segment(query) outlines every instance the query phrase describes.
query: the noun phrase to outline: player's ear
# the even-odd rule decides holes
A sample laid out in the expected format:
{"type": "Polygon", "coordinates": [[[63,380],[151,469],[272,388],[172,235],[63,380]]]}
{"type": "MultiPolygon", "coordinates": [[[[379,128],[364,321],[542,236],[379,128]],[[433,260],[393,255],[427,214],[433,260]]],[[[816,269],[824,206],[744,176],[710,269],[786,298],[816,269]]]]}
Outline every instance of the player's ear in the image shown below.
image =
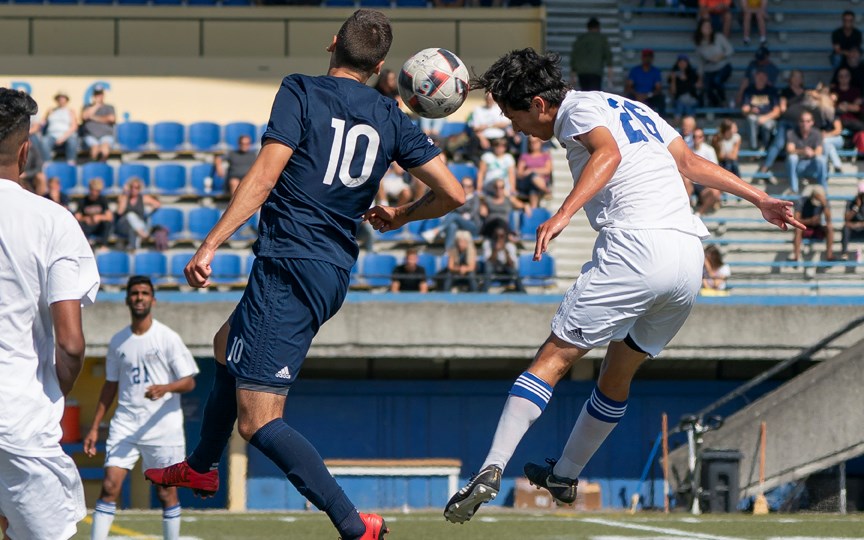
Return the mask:
{"type": "Polygon", "coordinates": [[[28,158],[29,153],[31,149],[31,144],[28,136],[24,142],[19,149],[17,158],[19,171],[24,172],[28,158]]]}
{"type": "Polygon", "coordinates": [[[337,41],[337,37],[338,36],[334,35],[331,42],[329,46],[327,46],[325,50],[330,53],[332,53],[335,49],[335,48],[337,41]]]}
{"type": "Polygon", "coordinates": [[[374,74],[379,76],[382,70],[382,69],[385,62],[384,60],[381,60],[376,66],[374,70],[374,74]]]}

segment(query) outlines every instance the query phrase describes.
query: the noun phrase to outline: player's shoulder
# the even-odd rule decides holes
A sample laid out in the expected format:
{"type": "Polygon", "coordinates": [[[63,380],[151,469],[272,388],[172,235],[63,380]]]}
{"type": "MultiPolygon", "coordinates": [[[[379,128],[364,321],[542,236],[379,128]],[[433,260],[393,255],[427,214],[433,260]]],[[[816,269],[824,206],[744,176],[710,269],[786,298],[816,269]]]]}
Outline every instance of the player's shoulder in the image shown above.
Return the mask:
{"type": "Polygon", "coordinates": [[[109,342],[109,348],[115,349],[118,347],[131,336],[131,326],[128,325],[123,328],[115,333],[112,337],[109,342]]]}
{"type": "Polygon", "coordinates": [[[154,318],[152,324],[151,331],[154,331],[156,335],[163,339],[182,342],[180,335],[174,330],[165,324],[154,318]]]}

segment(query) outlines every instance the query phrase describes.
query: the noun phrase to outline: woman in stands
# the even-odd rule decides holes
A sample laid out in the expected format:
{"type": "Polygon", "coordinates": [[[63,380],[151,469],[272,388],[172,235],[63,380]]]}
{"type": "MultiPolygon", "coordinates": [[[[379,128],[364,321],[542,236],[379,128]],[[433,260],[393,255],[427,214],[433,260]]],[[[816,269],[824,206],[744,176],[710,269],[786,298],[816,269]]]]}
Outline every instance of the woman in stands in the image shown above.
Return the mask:
{"type": "Polygon", "coordinates": [[[483,237],[491,238],[496,228],[503,228],[513,233],[509,226],[511,213],[516,209],[523,209],[527,215],[530,215],[530,208],[526,205],[514,197],[508,196],[505,190],[504,180],[499,179],[494,182],[494,186],[493,195],[483,197],[480,214],[484,219],[483,225],[480,232],[483,237]]]}
{"type": "Polygon", "coordinates": [[[448,261],[447,268],[444,273],[444,280],[442,288],[443,292],[450,292],[454,286],[461,287],[466,287],[472,292],[477,292],[478,286],[476,275],[477,263],[477,254],[470,231],[461,230],[456,233],[454,246],[447,251],[448,261]]]}
{"type": "Polygon", "coordinates": [[[78,145],[79,141],[77,133],[79,125],[76,113],[69,105],[69,96],[64,92],[58,92],[55,98],[56,106],[47,112],[45,118],[45,133],[42,139],[44,146],[42,156],[46,161],[52,159],[53,151],[58,147],[63,147],[65,151],[65,159],[69,164],[74,166],[77,161],[78,145]]]}
{"type": "Polygon", "coordinates": [[[740,172],[738,160],[738,156],[741,144],[741,137],[738,131],[737,124],[732,120],[727,118],[722,120],[719,126],[718,131],[713,137],[712,144],[716,152],[719,165],[728,171],[740,177],[740,172]]]}
{"type": "Polygon", "coordinates": [[[715,33],[710,20],[704,18],[699,20],[694,36],[694,43],[696,47],[695,54],[700,66],[700,74],[704,90],[706,105],[712,107],[722,107],[726,105],[725,83],[729,79],[732,69],[730,60],[735,51],[724,35],[715,33]]]}
{"type": "Polygon", "coordinates": [[[516,171],[517,179],[516,189],[520,199],[528,201],[528,206],[533,209],[539,206],[540,199],[550,193],[552,166],[551,152],[543,148],[543,140],[529,135],[528,142],[528,151],[522,154],[519,158],[516,171]]]}
{"type": "Polygon", "coordinates": [[[722,255],[719,249],[714,245],[708,245],[705,249],[705,257],[702,284],[702,290],[726,290],[727,286],[727,281],[731,274],[731,270],[729,265],[724,263],[722,255]]]}
{"type": "Polygon", "coordinates": [[[674,109],[674,115],[675,125],[679,124],[684,116],[692,116],[699,101],[698,95],[700,83],[698,74],[686,54],[680,54],[670,72],[669,77],[669,90],[674,109]]]}
{"type": "Polygon", "coordinates": [[[118,217],[117,228],[117,234],[121,237],[126,239],[126,249],[133,251],[140,247],[142,240],[147,240],[150,236],[146,207],[156,211],[161,205],[160,201],[151,195],[142,193],[143,189],[143,183],[141,179],[134,177],[127,181],[123,194],[118,197],[117,212],[118,217]]]}

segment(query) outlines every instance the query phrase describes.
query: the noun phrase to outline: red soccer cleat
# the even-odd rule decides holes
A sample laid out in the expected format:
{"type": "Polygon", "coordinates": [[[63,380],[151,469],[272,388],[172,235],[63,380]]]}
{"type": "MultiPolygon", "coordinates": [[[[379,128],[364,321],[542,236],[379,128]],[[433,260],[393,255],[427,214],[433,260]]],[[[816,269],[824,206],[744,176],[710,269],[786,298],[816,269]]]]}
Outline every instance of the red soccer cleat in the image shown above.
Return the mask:
{"type": "Polygon", "coordinates": [[[384,520],[380,515],[368,513],[358,513],[366,526],[366,533],[359,540],[379,540],[383,539],[384,535],[390,532],[384,520]]]}
{"type": "Polygon", "coordinates": [[[218,470],[212,470],[202,474],[195,471],[189,466],[186,460],[164,468],[147,469],[144,473],[146,478],[154,484],[167,487],[184,487],[192,489],[196,494],[202,497],[211,497],[218,491],[219,483],[218,470]]]}

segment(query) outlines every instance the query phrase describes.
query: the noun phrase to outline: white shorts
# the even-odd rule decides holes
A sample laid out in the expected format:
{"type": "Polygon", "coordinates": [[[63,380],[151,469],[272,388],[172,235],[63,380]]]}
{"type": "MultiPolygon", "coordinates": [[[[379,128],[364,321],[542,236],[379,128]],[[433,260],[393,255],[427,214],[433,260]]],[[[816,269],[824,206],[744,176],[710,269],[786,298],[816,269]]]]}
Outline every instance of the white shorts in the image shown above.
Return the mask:
{"type": "Polygon", "coordinates": [[[20,457],[0,449],[0,514],[9,521],[7,535],[14,540],[35,539],[65,540],[75,535],[77,528],[76,524],[86,516],[86,511],[83,487],[76,465],[68,455],[48,457],[20,457]]]}
{"type": "Polygon", "coordinates": [[[129,470],[133,469],[139,458],[143,461],[142,466],[145,471],[151,468],[162,468],[183,461],[185,457],[185,445],[169,446],[143,445],[126,441],[115,443],[109,440],[106,445],[106,456],[105,467],[117,467],[129,470]]]}
{"type": "Polygon", "coordinates": [[[583,349],[590,349],[629,337],[638,348],[652,356],[659,354],[684,324],[694,303],[701,285],[704,256],[701,240],[697,237],[673,230],[635,230],[603,228],[595,244],[593,260],[583,266],[581,275],[567,292],[551,324],[552,332],[561,339],[583,349]]]}

